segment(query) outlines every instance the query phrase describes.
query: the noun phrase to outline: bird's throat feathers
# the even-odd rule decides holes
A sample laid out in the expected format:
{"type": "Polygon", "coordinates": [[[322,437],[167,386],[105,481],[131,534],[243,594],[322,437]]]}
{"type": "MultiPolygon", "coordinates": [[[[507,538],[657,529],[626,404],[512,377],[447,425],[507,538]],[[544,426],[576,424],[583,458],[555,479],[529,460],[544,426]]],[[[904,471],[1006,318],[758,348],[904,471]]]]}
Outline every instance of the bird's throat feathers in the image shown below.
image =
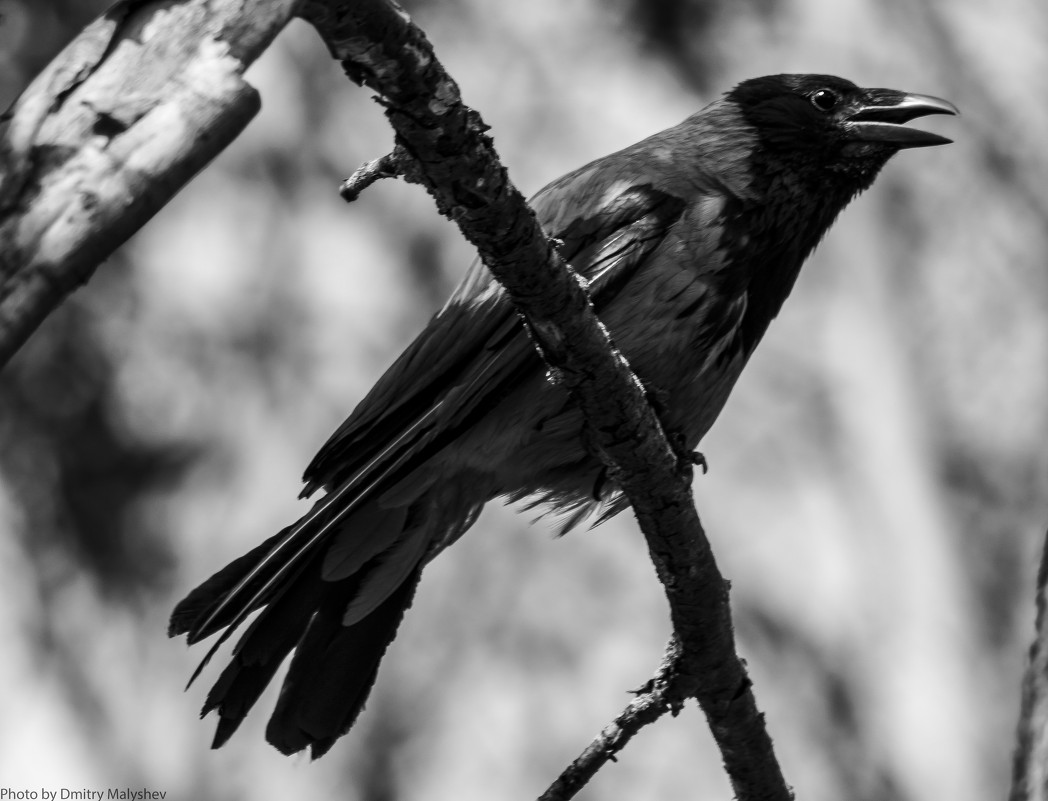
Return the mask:
{"type": "Polygon", "coordinates": [[[728,99],[716,102],[695,117],[707,130],[696,141],[708,142],[726,139],[749,144],[741,148],[712,148],[694,153],[704,175],[734,176],[723,188],[725,199],[721,245],[733,265],[731,280],[741,282],[737,289],[747,295],[747,305],[740,332],[747,353],[756,346],[794,286],[802,265],[846,205],[872,182],[884,160],[861,171],[842,170],[807,153],[785,154],[771,144],[735,103],[728,99]],[[729,169],[715,161],[725,153],[745,155],[729,169]]]}
{"type": "Polygon", "coordinates": [[[759,201],[739,201],[729,204],[724,236],[739,276],[746,281],[747,308],[740,332],[747,352],[752,352],[792,290],[802,266],[845,206],[861,189],[846,192],[835,186],[823,186],[821,193],[801,190],[790,175],[760,174],[760,165],[754,165],[754,188],[759,201]]]}

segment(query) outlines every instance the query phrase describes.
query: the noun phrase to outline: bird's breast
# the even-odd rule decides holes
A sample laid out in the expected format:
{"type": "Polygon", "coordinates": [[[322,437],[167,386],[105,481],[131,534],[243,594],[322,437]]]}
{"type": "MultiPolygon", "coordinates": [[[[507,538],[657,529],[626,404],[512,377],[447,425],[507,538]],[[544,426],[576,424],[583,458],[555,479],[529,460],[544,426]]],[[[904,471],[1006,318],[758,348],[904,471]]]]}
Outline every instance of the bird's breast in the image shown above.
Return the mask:
{"type": "MultiPolygon", "coordinates": [[[[721,222],[725,204],[721,198],[709,198],[693,205],[685,216],[598,311],[616,344],[644,385],[666,429],[694,448],[719,414],[746,361],[738,331],[746,310],[746,288],[736,280],[723,243],[721,222]]],[[[550,383],[538,366],[467,432],[449,455],[454,461],[447,469],[486,476],[493,495],[555,490],[563,495],[590,495],[601,466],[582,444],[583,417],[561,386],[550,383]]]]}

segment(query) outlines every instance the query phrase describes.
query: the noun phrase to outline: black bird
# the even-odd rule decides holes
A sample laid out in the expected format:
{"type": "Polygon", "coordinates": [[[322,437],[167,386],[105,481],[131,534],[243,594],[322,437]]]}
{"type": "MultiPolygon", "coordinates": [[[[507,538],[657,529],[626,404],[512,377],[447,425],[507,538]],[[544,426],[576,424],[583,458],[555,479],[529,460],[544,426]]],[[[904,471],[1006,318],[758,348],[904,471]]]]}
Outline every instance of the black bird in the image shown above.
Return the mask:
{"type": "MultiPolygon", "coordinates": [[[[213,746],[218,748],[233,734],[287,655],[295,652],[267,730],[267,740],[286,755],[310,747],[317,758],[354,724],[374,682],[381,658],[393,638],[426,563],[469,529],[485,503],[493,498],[528,499],[564,516],[563,531],[592,515],[602,521],[628,505],[616,486],[602,478],[602,466],[580,443],[581,414],[563,390],[547,381],[544,367],[501,287],[479,265],[319,452],[305,471],[303,495],[326,491],[309,513],[205,581],[174,609],[169,631],[194,643],[225,629],[219,643],[258,609],[202,709],[220,715],[213,746]]],[[[779,75],[747,80],[677,126],[571,172],[543,188],[531,201],[546,232],[562,242],[561,254],[588,279],[595,308],[642,381],[660,400],[662,423],[689,449],[695,448],[718,415],[741,371],[792,288],[802,264],[844,207],[900,149],[949,143],[947,138],[901,125],[922,115],[958,113],[947,100],[884,89],[867,89],[828,75],[779,75]]]]}

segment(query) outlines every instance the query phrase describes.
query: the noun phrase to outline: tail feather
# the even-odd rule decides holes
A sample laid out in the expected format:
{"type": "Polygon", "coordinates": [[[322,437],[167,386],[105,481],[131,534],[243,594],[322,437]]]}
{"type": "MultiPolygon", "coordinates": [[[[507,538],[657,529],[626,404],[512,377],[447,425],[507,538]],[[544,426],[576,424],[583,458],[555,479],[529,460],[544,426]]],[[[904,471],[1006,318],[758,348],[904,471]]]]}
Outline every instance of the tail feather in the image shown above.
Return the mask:
{"type": "Polygon", "coordinates": [[[219,748],[231,737],[263,692],[284,660],[300,639],[314,613],[325,587],[308,569],[301,572],[280,598],[271,603],[252,623],[237,643],[231,660],[211,689],[201,712],[201,717],[217,710],[219,719],[211,748],[219,748]]]}
{"type": "MultiPolygon", "coordinates": [[[[187,642],[192,645],[221,629],[227,629],[205,657],[190,683],[234,630],[239,627],[252,611],[264,605],[283,587],[287,586],[307,555],[314,552],[322,541],[330,538],[336,525],[355,507],[360,497],[350,498],[340,507],[337,502],[354,488],[352,484],[347,485],[316,502],[313,509],[292,526],[287,527],[263,544],[271,546],[257,559],[249,560],[243,557],[246,570],[238,571],[239,579],[232,587],[222,589],[191,624],[187,633],[187,642]]],[[[262,551],[260,547],[253,550],[248,557],[262,551]]],[[[217,573],[209,582],[217,578],[217,573]]]]}
{"type": "Polygon", "coordinates": [[[426,525],[406,530],[394,545],[374,560],[374,564],[362,577],[359,588],[343,611],[341,622],[343,626],[348,627],[355,625],[378,609],[384,601],[406,582],[411,574],[422,561],[430,542],[430,532],[426,525]]]}
{"type": "MultiPolygon", "coordinates": [[[[169,622],[168,636],[173,637],[191,632],[210,610],[248,575],[286,534],[289,529],[285,528],[246,554],[232,561],[196,588],[175,607],[169,622]]],[[[196,639],[202,639],[226,626],[232,618],[232,610],[229,614],[216,617],[203,632],[194,632],[196,639]]],[[[265,580],[266,576],[259,576],[259,584],[265,580]]]]}
{"type": "Polygon", "coordinates": [[[423,567],[435,554],[455,541],[476,518],[486,489],[472,482],[417,483],[396,497],[412,497],[405,506],[381,497],[384,478],[393,483],[410,454],[392,451],[389,465],[378,464],[365,485],[359,476],[318,501],[307,515],[206,580],[175,608],[170,624],[170,635],[187,634],[190,643],[221,631],[190,682],[229,637],[257,611],[233,650],[232,657],[207,696],[201,715],[216,711],[219,719],[212,747],[220,747],[233,735],[290,653],[290,665],[265,733],[268,741],[286,755],[310,748],[314,759],[322,755],[353,725],[368,698],[382,659],[412,601],[423,567]]]}
{"type": "Polygon", "coordinates": [[[422,568],[417,568],[369,615],[353,625],[345,626],[342,621],[347,604],[358,587],[351,586],[328,595],[321,603],[306,632],[297,647],[275,709],[266,730],[267,740],[283,754],[292,754],[310,746],[314,759],[326,753],[337,739],[348,731],[361,711],[374,683],[381,659],[394,638],[405,611],[411,605],[422,568]]]}
{"type": "Polygon", "coordinates": [[[262,609],[241,634],[230,660],[207,695],[201,715],[217,711],[218,721],[212,747],[220,747],[235,733],[290,653],[295,652],[267,730],[267,739],[285,755],[310,748],[315,759],[327,751],[355,722],[373,686],[380,663],[412,599],[431,543],[454,521],[425,519],[421,500],[407,509],[377,509],[370,515],[367,504],[344,517],[336,528],[329,528],[330,516],[314,512],[216,573],[180,602],[171,617],[170,634],[188,634],[191,642],[225,628],[194,674],[194,680],[211,657],[254,610],[262,609]],[[330,552],[338,546],[337,570],[329,570],[330,552]],[[327,527],[330,533],[319,541],[316,528],[327,527]]]}
{"type": "Polygon", "coordinates": [[[327,548],[323,562],[323,578],[327,581],[336,581],[353,575],[367,562],[390,547],[401,536],[408,518],[408,507],[384,508],[377,503],[372,502],[363,505],[346,518],[341,529],[327,548]]]}

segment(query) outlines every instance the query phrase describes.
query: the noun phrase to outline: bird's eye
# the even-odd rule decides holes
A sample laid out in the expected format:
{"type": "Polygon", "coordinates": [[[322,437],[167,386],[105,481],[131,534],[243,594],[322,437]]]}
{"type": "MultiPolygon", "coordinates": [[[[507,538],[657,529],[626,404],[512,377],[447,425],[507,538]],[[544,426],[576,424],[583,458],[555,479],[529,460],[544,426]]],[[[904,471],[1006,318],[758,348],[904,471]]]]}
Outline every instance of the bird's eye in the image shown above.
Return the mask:
{"type": "Polygon", "coordinates": [[[830,111],[838,104],[839,98],[835,93],[827,89],[820,89],[811,95],[810,100],[815,107],[822,111],[830,111]]]}

